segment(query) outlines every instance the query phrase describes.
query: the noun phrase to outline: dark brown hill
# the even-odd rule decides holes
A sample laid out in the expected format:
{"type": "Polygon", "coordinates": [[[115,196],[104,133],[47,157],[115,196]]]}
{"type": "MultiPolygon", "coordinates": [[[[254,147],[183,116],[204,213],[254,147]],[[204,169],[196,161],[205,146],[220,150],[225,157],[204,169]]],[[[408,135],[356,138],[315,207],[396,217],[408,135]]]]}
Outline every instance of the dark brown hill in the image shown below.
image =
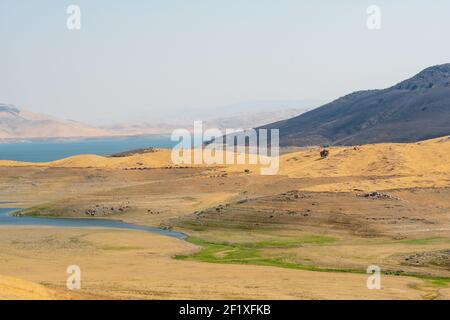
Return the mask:
{"type": "Polygon", "coordinates": [[[428,68],[413,77],[387,89],[362,91],[356,92],[338,99],[328,104],[296,117],[267,125],[261,128],[280,128],[280,146],[336,145],[352,145],[387,142],[413,142],[442,136],[450,134],[450,64],[445,64],[428,68]]]}

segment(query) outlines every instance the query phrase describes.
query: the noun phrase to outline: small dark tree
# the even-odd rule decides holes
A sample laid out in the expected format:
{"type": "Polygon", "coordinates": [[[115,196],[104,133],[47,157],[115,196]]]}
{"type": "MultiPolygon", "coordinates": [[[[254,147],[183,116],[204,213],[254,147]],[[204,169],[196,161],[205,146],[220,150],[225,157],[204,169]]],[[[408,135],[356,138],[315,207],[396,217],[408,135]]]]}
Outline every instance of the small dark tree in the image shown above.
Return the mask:
{"type": "Polygon", "coordinates": [[[320,154],[321,158],[327,158],[329,155],[329,150],[325,149],[321,151],[320,154]]]}

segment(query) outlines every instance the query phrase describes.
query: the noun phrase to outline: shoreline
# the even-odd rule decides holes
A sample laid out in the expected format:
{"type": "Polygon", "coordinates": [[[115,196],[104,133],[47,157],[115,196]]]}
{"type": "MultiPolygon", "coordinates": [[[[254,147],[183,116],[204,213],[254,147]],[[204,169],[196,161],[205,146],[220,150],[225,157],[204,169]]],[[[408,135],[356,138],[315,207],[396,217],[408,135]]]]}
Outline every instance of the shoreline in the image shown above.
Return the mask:
{"type": "Polygon", "coordinates": [[[21,208],[5,208],[6,212],[0,213],[0,226],[12,226],[16,225],[35,226],[63,227],[78,228],[96,228],[121,229],[141,231],[152,233],[184,240],[188,238],[188,235],[171,229],[166,229],[153,226],[147,226],[129,223],[123,221],[118,219],[97,218],[75,217],[77,218],[63,217],[36,216],[18,215],[14,215],[14,213],[21,212],[21,208]],[[23,224],[14,222],[19,222],[19,220],[11,220],[12,224],[8,224],[8,221],[4,221],[5,216],[7,220],[12,219],[24,219],[29,220],[23,224]]]}

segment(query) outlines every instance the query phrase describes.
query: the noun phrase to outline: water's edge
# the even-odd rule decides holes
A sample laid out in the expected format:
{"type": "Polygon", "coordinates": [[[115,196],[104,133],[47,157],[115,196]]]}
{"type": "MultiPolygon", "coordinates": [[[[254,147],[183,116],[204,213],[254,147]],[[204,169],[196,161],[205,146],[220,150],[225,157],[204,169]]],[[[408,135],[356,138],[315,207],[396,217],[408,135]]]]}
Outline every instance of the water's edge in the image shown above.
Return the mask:
{"type": "Polygon", "coordinates": [[[142,136],[136,136],[74,139],[42,139],[30,140],[19,142],[2,142],[0,139],[0,160],[8,160],[28,162],[45,162],[57,160],[81,154],[93,154],[101,156],[105,156],[137,149],[153,147],[154,148],[171,148],[176,145],[176,142],[171,141],[170,136],[158,135],[146,135],[142,136]]]}
{"type": "Polygon", "coordinates": [[[135,230],[153,233],[183,240],[188,236],[180,232],[173,231],[155,227],[151,227],[126,223],[120,220],[85,218],[65,218],[63,217],[59,218],[41,217],[19,216],[14,216],[10,214],[21,209],[18,208],[0,208],[0,226],[5,225],[18,226],[16,225],[31,226],[50,226],[61,227],[84,228],[103,228],[122,229],[135,230]]]}

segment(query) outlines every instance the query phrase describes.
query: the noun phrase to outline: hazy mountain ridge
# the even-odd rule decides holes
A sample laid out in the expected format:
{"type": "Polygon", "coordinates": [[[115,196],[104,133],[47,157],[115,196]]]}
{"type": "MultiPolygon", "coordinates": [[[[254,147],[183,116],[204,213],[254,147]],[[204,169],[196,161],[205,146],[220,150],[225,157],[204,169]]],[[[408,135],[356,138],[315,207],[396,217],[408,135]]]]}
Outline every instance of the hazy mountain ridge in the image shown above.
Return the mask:
{"type": "Polygon", "coordinates": [[[260,126],[271,122],[275,122],[297,116],[314,108],[322,104],[322,100],[309,100],[268,100],[246,101],[229,105],[224,105],[220,107],[200,108],[193,108],[184,113],[181,112],[169,117],[160,118],[157,114],[149,121],[131,122],[127,122],[103,126],[101,128],[112,131],[118,134],[129,135],[162,134],[170,134],[176,129],[183,128],[189,130],[193,130],[193,121],[202,121],[205,129],[216,128],[222,130],[229,128],[232,129],[248,129],[260,126]]]}
{"type": "Polygon", "coordinates": [[[442,136],[450,134],[450,64],[446,64],[428,68],[411,78],[401,82],[387,89],[360,91],[347,95],[321,107],[296,117],[264,126],[262,128],[280,128],[280,144],[284,146],[292,145],[299,146],[328,144],[335,145],[351,145],[386,142],[413,142],[442,136]]]}
{"type": "Polygon", "coordinates": [[[96,127],[70,120],[61,120],[48,116],[24,111],[12,105],[0,104],[0,139],[9,140],[40,138],[74,138],[97,137],[147,135],[170,135],[175,129],[182,128],[193,131],[193,120],[202,120],[204,124],[204,129],[215,128],[222,130],[227,128],[238,129],[247,129],[265,124],[290,118],[309,110],[305,107],[292,107],[288,104],[277,104],[271,111],[267,103],[261,107],[262,111],[257,111],[255,105],[248,109],[244,108],[239,112],[240,106],[225,108],[220,112],[216,112],[217,117],[211,117],[212,110],[207,111],[211,114],[196,117],[192,114],[190,118],[186,116],[182,119],[144,121],[137,123],[121,123],[113,125],[96,127]]]}
{"type": "Polygon", "coordinates": [[[49,116],[23,111],[14,106],[5,104],[0,104],[0,139],[12,139],[35,138],[64,138],[87,137],[93,137],[106,136],[111,134],[109,131],[96,128],[86,125],[82,123],[70,120],[61,120],[53,118],[49,116]]]}
{"type": "MultiPolygon", "coordinates": [[[[229,128],[232,129],[248,129],[263,125],[271,121],[278,121],[290,118],[306,112],[309,109],[291,108],[272,111],[252,112],[245,112],[245,111],[221,117],[202,119],[198,117],[197,121],[203,121],[204,129],[216,128],[222,130],[229,128]]],[[[101,127],[114,132],[117,134],[130,135],[159,134],[171,134],[175,129],[182,128],[189,130],[193,130],[193,120],[186,120],[184,121],[178,120],[170,122],[155,122],[125,123],[101,127]]]]}

